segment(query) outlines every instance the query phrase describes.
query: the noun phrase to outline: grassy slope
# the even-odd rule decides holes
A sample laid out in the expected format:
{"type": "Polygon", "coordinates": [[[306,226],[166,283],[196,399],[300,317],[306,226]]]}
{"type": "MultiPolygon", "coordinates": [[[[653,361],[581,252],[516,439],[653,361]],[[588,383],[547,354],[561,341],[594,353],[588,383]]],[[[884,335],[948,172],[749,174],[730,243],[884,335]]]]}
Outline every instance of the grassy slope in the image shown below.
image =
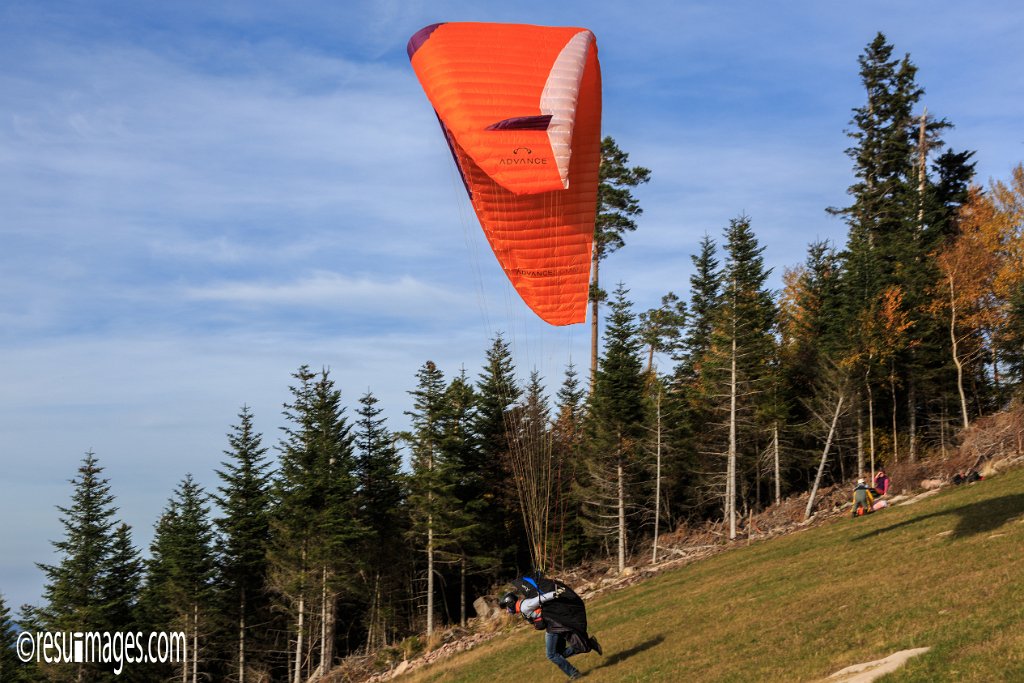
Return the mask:
{"type": "MultiPolygon", "coordinates": [[[[721,554],[591,602],[588,611],[591,627],[603,643],[605,658],[589,653],[573,659],[589,681],[815,681],[851,664],[879,659],[902,649],[931,645],[932,651],[914,659],[884,681],[1024,681],[1024,469],[968,486],[943,491],[934,497],[855,520],[846,517],[826,525],[721,554]]],[[[542,635],[520,628],[473,651],[411,674],[403,680],[484,682],[513,681],[560,681],[566,678],[544,658],[542,635]]]]}

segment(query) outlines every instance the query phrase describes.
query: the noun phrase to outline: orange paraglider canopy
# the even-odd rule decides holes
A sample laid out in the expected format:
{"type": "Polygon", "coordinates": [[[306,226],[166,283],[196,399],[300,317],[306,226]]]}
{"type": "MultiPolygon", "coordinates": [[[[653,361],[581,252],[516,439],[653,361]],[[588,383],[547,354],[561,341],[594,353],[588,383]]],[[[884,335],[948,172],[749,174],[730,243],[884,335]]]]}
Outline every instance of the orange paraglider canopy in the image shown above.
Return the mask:
{"type": "Polygon", "coordinates": [[[438,117],[486,237],[504,271],[524,302],[545,321],[558,326],[585,321],[600,163],[601,84],[595,36],[587,29],[487,23],[443,23],[425,27],[410,39],[408,49],[411,63],[438,117]]]}

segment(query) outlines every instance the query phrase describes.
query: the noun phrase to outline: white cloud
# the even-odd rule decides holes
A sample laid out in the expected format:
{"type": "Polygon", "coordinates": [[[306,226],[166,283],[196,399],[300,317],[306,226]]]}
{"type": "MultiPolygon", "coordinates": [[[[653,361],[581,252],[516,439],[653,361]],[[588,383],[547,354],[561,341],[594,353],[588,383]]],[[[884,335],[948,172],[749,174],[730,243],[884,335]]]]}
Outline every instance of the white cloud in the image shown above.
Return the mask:
{"type": "Polygon", "coordinates": [[[329,307],[353,311],[370,312],[388,310],[392,315],[398,314],[435,317],[446,316],[446,312],[466,306],[465,298],[407,275],[392,280],[384,281],[365,276],[352,277],[330,272],[318,272],[291,282],[279,283],[257,282],[227,282],[198,287],[188,287],[184,295],[191,300],[214,301],[252,305],[329,307]]]}

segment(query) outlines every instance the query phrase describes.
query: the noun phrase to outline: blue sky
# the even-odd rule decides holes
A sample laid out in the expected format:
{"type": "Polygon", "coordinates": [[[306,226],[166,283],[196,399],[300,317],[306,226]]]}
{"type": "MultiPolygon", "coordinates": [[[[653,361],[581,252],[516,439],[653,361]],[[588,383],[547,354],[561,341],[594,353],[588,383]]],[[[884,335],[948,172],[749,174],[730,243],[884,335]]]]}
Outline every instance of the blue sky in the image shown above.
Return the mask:
{"type": "Polygon", "coordinates": [[[640,310],[653,306],[668,289],[686,296],[691,254],[706,231],[717,238],[731,217],[749,214],[778,287],[782,268],[801,262],[810,240],[844,241],[845,227],[823,210],[846,202],[850,110],[863,102],[855,59],[879,29],[917,64],[929,111],[956,124],[945,137],[951,148],[977,150],[979,179],[1004,178],[1024,157],[1024,8],[1017,1],[963,2],[515,2],[67,2],[5,0],[0,7],[0,514],[0,588],[12,605],[37,601],[43,578],[33,563],[54,561],[49,542],[62,534],[55,506],[66,504],[75,471],[85,451],[95,450],[139,545],[147,546],[156,517],[177,482],[189,471],[209,488],[240,406],[249,404],[268,445],[276,444],[291,374],[302,363],[330,368],[349,407],[370,388],[396,428],[404,426],[415,370],[430,358],[450,377],[464,367],[474,377],[491,336],[504,330],[523,369],[538,367],[554,391],[568,358],[586,366],[588,333],[584,326],[556,330],[536,323],[508,287],[480,235],[430,108],[408,64],[404,45],[414,31],[436,21],[500,21],[588,27],[597,35],[604,81],[604,128],[654,179],[637,192],[645,211],[638,232],[602,266],[604,283],[625,282],[640,310]]]}

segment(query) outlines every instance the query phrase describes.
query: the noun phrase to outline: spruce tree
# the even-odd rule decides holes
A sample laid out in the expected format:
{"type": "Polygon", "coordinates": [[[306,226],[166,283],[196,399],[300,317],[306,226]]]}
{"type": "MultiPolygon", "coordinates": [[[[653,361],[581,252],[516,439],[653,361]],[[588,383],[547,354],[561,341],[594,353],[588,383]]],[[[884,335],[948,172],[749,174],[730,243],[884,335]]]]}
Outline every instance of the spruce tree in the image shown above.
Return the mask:
{"type": "Polygon", "coordinates": [[[501,554],[495,551],[497,540],[489,535],[489,520],[496,519],[492,484],[482,478],[482,473],[476,468],[479,461],[478,443],[474,429],[477,405],[476,394],[464,368],[446,387],[443,399],[443,435],[439,457],[451,473],[458,508],[449,512],[450,558],[459,568],[458,580],[450,583],[459,586],[458,597],[459,624],[465,626],[468,618],[467,605],[470,589],[485,592],[501,572],[501,554]]]}
{"type": "Polygon", "coordinates": [[[464,498],[489,501],[487,507],[478,511],[476,518],[481,527],[481,537],[488,543],[480,549],[482,555],[499,558],[501,566],[529,568],[529,560],[518,502],[513,486],[508,485],[513,479],[509,460],[514,445],[510,428],[514,408],[523,394],[515,376],[516,372],[509,346],[499,333],[486,353],[485,364],[476,383],[477,408],[473,419],[472,430],[477,443],[471,454],[476,462],[466,462],[466,472],[476,474],[465,481],[464,498]]]}
{"type": "Polygon", "coordinates": [[[230,649],[226,652],[235,680],[245,683],[248,669],[260,666],[266,660],[260,651],[269,645],[261,636],[270,617],[270,608],[265,589],[269,571],[267,556],[270,537],[270,464],[266,456],[268,449],[262,445],[262,435],[254,430],[252,411],[244,405],[238,415],[239,421],[228,435],[229,450],[223,452],[227,458],[216,472],[222,483],[214,497],[219,506],[221,515],[215,519],[219,545],[217,586],[222,614],[228,625],[230,649]]]}
{"type": "Polygon", "coordinates": [[[786,273],[784,277],[786,285],[781,298],[780,333],[783,349],[783,370],[790,394],[797,396],[806,391],[813,383],[823,364],[834,363],[838,360],[839,350],[845,345],[844,330],[836,313],[841,303],[840,281],[841,267],[839,256],[827,241],[816,241],[809,245],[806,259],[803,265],[786,273]]]}
{"type": "MultiPolygon", "coordinates": [[[[47,630],[40,611],[37,607],[24,603],[19,610],[16,621],[21,632],[38,633],[47,630]]],[[[50,680],[41,669],[47,665],[37,663],[35,658],[28,662],[23,663],[17,658],[20,667],[13,679],[14,683],[37,683],[41,681],[50,680]]]]}
{"type": "Polygon", "coordinates": [[[149,599],[157,601],[162,609],[163,622],[152,625],[159,630],[171,630],[184,632],[188,641],[188,659],[182,663],[182,679],[195,683],[209,677],[212,636],[215,632],[217,616],[213,608],[216,565],[214,546],[214,533],[205,491],[189,474],[179,484],[159,520],[151,547],[148,576],[149,599]]]}
{"type": "Polygon", "coordinates": [[[43,595],[45,604],[41,611],[46,626],[53,630],[104,631],[111,626],[105,598],[101,589],[104,585],[114,543],[115,516],[117,512],[108,479],[101,477],[103,471],[93,453],[88,451],[78,471],[78,477],[71,480],[73,491],[71,505],[67,507],[58,506],[64,531],[64,539],[51,543],[62,555],[57,565],[37,564],[47,577],[43,595]]]}
{"type": "Polygon", "coordinates": [[[435,564],[441,554],[449,552],[452,547],[452,515],[456,513],[454,470],[444,458],[443,449],[445,437],[445,381],[442,371],[431,361],[426,361],[417,373],[417,388],[410,392],[414,399],[413,410],[406,413],[411,418],[412,430],[408,437],[412,449],[409,505],[412,524],[411,534],[417,548],[423,548],[426,562],[426,630],[428,637],[433,634],[435,619],[435,564]]]}
{"type": "Polygon", "coordinates": [[[336,630],[337,600],[353,588],[345,576],[356,569],[356,550],[364,532],[355,513],[356,497],[355,465],[350,430],[341,402],[341,394],[325,368],[317,376],[304,364],[293,376],[298,382],[291,388],[292,402],[285,405],[285,416],[288,421],[280,447],[280,465],[272,488],[275,502],[274,532],[271,545],[271,557],[276,588],[285,599],[293,616],[296,636],[291,679],[297,683],[302,678],[302,664],[309,655],[317,664],[317,670],[321,676],[333,667],[336,630]],[[307,613],[312,606],[318,608],[320,653],[309,650],[307,613]]]}
{"type": "Polygon", "coordinates": [[[776,351],[773,335],[776,317],[773,294],[764,286],[771,270],[764,268],[763,249],[757,241],[747,216],[731,220],[725,236],[727,259],[723,276],[723,290],[712,333],[712,346],[702,379],[706,384],[705,396],[717,395],[726,398],[718,404],[722,422],[728,430],[728,435],[719,442],[726,457],[724,512],[730,527],[730,536],[734,537],[738,501],[748,502],[757,476],[757,456],[767,442],[770,429],[764,415],[771,404],[770,373],[776,351]]]}
{"type": "Polygon", "coordinates": [[[913,112],[925,90],[916,83],[917,69],[908,56],[896,58],[892,44],[879,32],[859,58],[861,79],[867,94],[867,102],[854,110],[853,129],[848,134],[856,144],[846,151],[854,163],[855,181],[848,191],[854,201],[849,207],[829,210],[845,217],[851,229],[844,257],[844,320],[847,330],[846,364],[853,366],[868,404],[874,403],[884,386],[892,401],[887,411],[895,422],[901,413],[909,436],[909,455],[914,458],[920,394],[934,395],[944,390],[943,374],[948,368],[949,349],[940,332],[941,322],[931,315],[928,292],[937,275],[930,253],[955,232],[955,212],[966,197],[966,185],[973,173],[969,152],[946,152],[935,161],[936,180],[927,173],[927,155],[942,148],[941,134],[951,123],[913,112]],[[862,322],[880,302],[884,292],[898,286],[902,290],[901,309],[912,324],[912,334],[905,336],[905,345],[894,352],[885,372],[873,372],[862,322]],[[897,389],[905,395],[898,400],[897,389]]]}
{"type": "MultiPolygon", "coordinates": [[[[785,288],[780,299],[778,384],[773,387],[774,406],[781,434],[786,424],[809,425],[814,421],[806,406],[815,401],[814,393],[820,376],[835,366],[846,343],[844,329],[837,311],[841,305],[841,264],[839,255],[827,241],[815,241],[809,245],[805,262],[784,274],[785,288]]],[[[805,439],[797,438],[794,451],[808,454],[806,461],[794,464],[812,468],[819,447],[817,431],[795,433],[805,439]]],[[[780,481],[776,486],[776,495],[781,496],[784,488],[780,481]]]]}
{"type": "Polygon", "coordinates": [[[562,568],[577,563],[582,559],[586,544],[585,533],[581,524],[581,503],[578,494],[578,472],[585,433],[585,424],[587,389],[581,382],[575,366],[570,362],[566,368],[562,384],[556,396],[555,417],[553,425],[554,493],[553,534],[556,553],[552,560],[562,568]]]}
{"type": "Polygon", "coordinates": [[[2,594],[0,594],[0,681],[9,681],[13,683],[19,683],[26,679],[23,675],[25,667],[18,656],[16,650],[16,638],[19,631],[11,618],[10,611],[2,594]]]}
{"type": "Polygon", "coordinates": [[[717,247],[710,235],[706,234],[701,241],[699,254],[691,255],[694,271],[690,278],[690,286],[691,296],[686,329],[682,342],[680,362],[676,373],[677,379],[684,382],[692,380],[699,372],[700,367],[711,345],[711,330],[718,306],[722,280],[720,264],[716,256],[717,247]]]}
{"type": "Polygon", "coordinates": [[[584,496],[591,529],[607,538],[614,538],[617,548],[618,569],[624,571],[629,532],[642,512],[643,497],[637,489],[645,481],[642,444],[646,426],[645,379],[641,357],[641,344],[635,315],[627,298],[628,291],[621,282],[612,297],[604,349],[590,401],[590,458],[588,464],[588,486],[584,496]]]}
{"type": "Polygon", "coordinates": [[[409,531],[405,505],[407,482],[401,470],[401,455],[395,443],[395,436],[388,430],[382,409],[377,406],[378,399],[368,390],[361,398],[354,429],[357,487],[357,514],[366,532],[361,553],[367,568],[365,623],[367,651],[386,646],[390,633],[395,633],[397,616],[401,605],[399,597],[405,571],[410,560],[404,543],[396,543],[394,539],[402,537],[409,531]]]}
{"type": "Polygon", "coordinates": [[[114,531],[112,538],[111,551],[107,561],[103,591],[109,623],[117,630],[124,632],[135,630],[138,622],[137,605],[143,577],[143,565],[138,549],[132,544],[131,529],[127,524],[120,523],[114,531]]]}
{"type": "Polygon", "coordinates": [[[706,233],[699,244],[699,252],[690,256],[694,271],[689,277],[690,299],[682,339],[674,359],[676,363],[662,409],[666,429],[664,440],[673,455],[666,463],[666,481],[672,488],[671,497],[686,501],[686,505],[698,513],[704,509],[707,488],[696,473],[712,471],[706,455],[714,449],[711,443],[715,417],[711,408],[714,401],[714,392],[705,380],[704,373],[712,345],[712,329],[721,304],[722,270],[715,241],[706,233]]]}
{"type": "MultiPolygon", "coordinates": [[[[126,531],[115,532],[117,509],[108,479],[101,477],[103,471],[93,453],[89,450],[78,469],[78,477],[71,480],[73,491],[70,507],[59,507],[65,538],[52,544],[61,554],[56,565],[37,564],[45,574],[44,605],[38,612],[39,625],[46,630],[67,632],[112,631],[124,628],[126,624],[117,622],[131,609],[130,598],[125,599],[111,582],[123,570],[127,579],[131,581],[132,568],[117,563],[129,560],[130,539],[126,531]]],[[[111,677],[104,666],[96,663],[45,665],[48,676],[55,680],[100,681],[111,677]]]]}

